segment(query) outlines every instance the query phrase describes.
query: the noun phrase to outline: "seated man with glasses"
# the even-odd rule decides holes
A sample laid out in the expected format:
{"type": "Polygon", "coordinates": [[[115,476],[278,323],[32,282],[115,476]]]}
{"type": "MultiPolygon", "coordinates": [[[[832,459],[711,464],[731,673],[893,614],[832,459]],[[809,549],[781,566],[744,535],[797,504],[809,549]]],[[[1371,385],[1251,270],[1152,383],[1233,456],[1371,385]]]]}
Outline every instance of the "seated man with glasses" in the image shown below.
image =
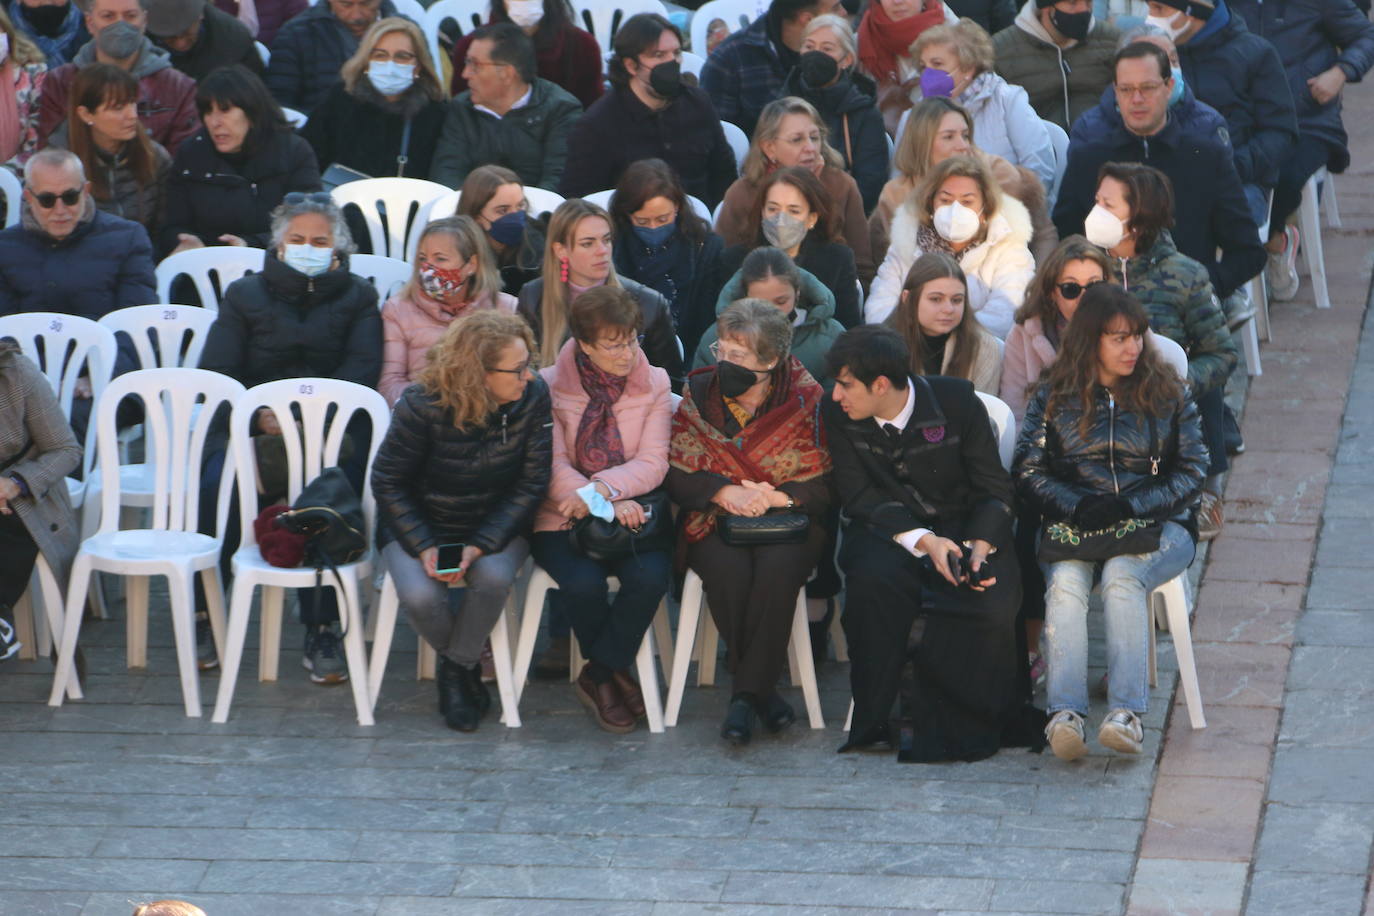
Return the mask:
{"type": "MultiPolygon", "coordinates": [[[[20,223],[0,232],[0,316],[31,312],[59,312],[96,320],[117,309],[157,301],[152,248],[144,226],[96,209],[81,160],[70,151],[50,147],[29,158],[24,170],[24,190],[20,223]]],[[[78,382],[72,420],[79,441],[83,439],[91,405],[91,388],[87,378],[78,382]]],[[[117,374],[137,368],[137,357],[131,340],[120,334],[120,351],[113,370],[117,374]]]]}
{"type": "Polygon", "coordinates": [[[566,161],[568,133],[582,113],[581,103],[566,90],[536,75],[536,58],[533,43],[517,25],[507,22],[484,26],[473,32],[462,75],[470,87],[452,100],[429,178],[457,189],[472,170],[483,165],[500,165],[515,171],[523,184],[557,191],[566,161]]]}

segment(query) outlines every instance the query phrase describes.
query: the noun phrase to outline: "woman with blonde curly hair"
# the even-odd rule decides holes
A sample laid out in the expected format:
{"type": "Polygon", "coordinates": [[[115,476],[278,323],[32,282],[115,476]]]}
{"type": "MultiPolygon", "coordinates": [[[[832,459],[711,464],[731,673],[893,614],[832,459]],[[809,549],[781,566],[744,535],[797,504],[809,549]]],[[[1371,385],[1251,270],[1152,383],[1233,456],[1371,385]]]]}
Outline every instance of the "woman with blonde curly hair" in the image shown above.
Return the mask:
{"type": "Polygon", "coordinates": [[[522,319],[500,310],[482,309],[456,319],[430,351],[428,366],[396,402],[390,427],[373,463],[372,486],[381,522],[378,540],[401,603],[413,628],[438,652],[439,709],[450,729],[474,731],[492,703],[481,677],[480,655],[528,552],[526,536],[551,480],[552,422],[549,389],[536,372],[534,335],[522,319]]]}

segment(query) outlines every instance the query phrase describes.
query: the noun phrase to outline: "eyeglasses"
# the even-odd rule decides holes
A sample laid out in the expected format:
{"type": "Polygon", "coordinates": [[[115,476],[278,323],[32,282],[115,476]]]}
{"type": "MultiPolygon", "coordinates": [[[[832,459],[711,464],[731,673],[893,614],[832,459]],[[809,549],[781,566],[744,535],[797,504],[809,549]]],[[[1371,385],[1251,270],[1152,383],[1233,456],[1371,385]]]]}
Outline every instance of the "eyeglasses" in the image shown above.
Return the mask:
{"type": "Polygon", "coordinates": [[[619,344],[607,345],[598,342],[593,346],[610,356],[620,356],[638,350],[642,345],[645,338],[643,334],[638,336],[628,341],[619,344]]]}
{"type": "Polygon", "coordinates": [[[1116,85],[1115,88],[1118,95],[1126,98],[1130,98],[1138,94],[1144,97],[1152,96],[1163,88],[1163,82],[1153,82],[1135,86],[1130,86],[1116,85]]]}
{"type": "Polygon", "coordinates": [[[404,65],[414,64],[418,57],[412,52],[403,50],[393,53],[389,53],[382,49],[374,49],[371,53],[369,58],[371,61],[384,62],[393,62],[404,65]]]}
{"type": "Polygon", "coordinates": [[[486,371],[521,376],[532,371],[536,371],[538,367],[537,361],[532,357],[513,369],[491,368],[486,371]]]}
{"type": "MultiPolygon", "coordinates": [[[[723,350],[718,340],[709,345],[708,350],[712,357],[718,360],[724,359],[728,361],[739,363],[739,360],[731,357],[737,357],[750,358],[743,355],[743,351],[737,351],[730,353],[723,350]]],[[[769,370],[750,370],[760,373],[765,372],[769,370]]]]}
{"type": "Polygon", "coordinates": [[[464,69],[471,68],[474,70],[479,70],[484,67],[490,67],[513,66],[505,61],[481,61],[470,56],[465,59],[464,65],[464,69]]]}
{"type": "Polygon", "coordinates": [[[284,203],[292,205],[308,202],[322,204],[333,203],[333,198],[328,192],[288,192],[283,199],[284,203]]]}
{"type": "Polygon", "coordinates": [[[64,191],[60,193],[46,192],[41,193],[29,192],[34,201],[43,209],[52,209],[59,200],[68,207],[74,207],[82,200],[83,190],[78,188],[64,191]]]}
{"type": "Polygon", "coordinates": [[[1061,296],[1067,300],[1076,300],[1082,295],[1084,291],[1100,283],[1105,282],[1102,280],[1095,280],[1084,285],[1073,281],[1057,284],[1057,288],[1061,296]]]}

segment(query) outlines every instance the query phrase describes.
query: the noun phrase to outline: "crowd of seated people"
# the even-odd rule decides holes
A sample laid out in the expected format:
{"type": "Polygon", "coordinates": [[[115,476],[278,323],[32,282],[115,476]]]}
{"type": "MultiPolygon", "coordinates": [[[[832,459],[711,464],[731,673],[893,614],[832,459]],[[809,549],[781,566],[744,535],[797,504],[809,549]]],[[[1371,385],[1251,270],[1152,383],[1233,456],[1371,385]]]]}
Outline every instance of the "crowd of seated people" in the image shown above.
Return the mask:
{"type": "MultiPolygon", "coordinates": [[[[855,18],[833,0],[782,0],[710,49],[699,81],[683,69],[684,31],[657,13],[626,17],[603,50],[565,0],[493,0],[486,23],[438,39],[385,0],[88,0],[12,0],[0,13],[0,159],[23,187],[14,221],[0,232],[0,317],[46,311],[97,319],[123,307],[158,302],[157,262],[207,246],[261,249],[262,265],[203,303],[188,283],[172,284],[172,300],[217,310],[198,365],[250,385],[308,375],[377,388],[393,411],[388,428],[350,423],[339,463],[353,488],[370,479],[379,510],[377,545],[409,623],[438,654],[439,711],[451,729],[476,730],[490,707],[487,637],[529,560],[552,577],[549,650],[537,669],[567,672],[569,634],[585,658],[571,689],[601,729],[629,732],[646,713],[632,663],[659,604],[689,570],[700,577],[732,681],[720,735],[733,745],[788,727],[796,715],[777,689],[802,589],[818,659],[834,613],[848,638],[855,717],[844,750],[894,748],[902,761],[978,760],[1005,746],[1048,746],[1068,760],[1086,752],[1086,595],[1101,578],[1110,661],[1101,745],[1127,754],[1140,751],[1148,592],[1177,575],[1223,526],[1222,475],[1244,446],[1223,395],[1240,356],[1233,334],[1254,315],[1249,282],[1263,273],[1274,302],[1297,294],[1295,210],[1309,177],[1350,164],[1340,95],[1374,65],[1374,26],[1352,0],[1317,0],[1279,12],[1253,0],[1150,0],[1145,23],[1094,14],[1089,0],[1002,2],[871,0],[855,18]],[[355,230],[328,188],[364,179],[417,178],[456,192],[413,228],[399,287],[383,289],[352,269],[355,230]],[[590,520],[662,540],[628,555],[588,548],[590,520]],[[1001,397],[1019,427],[1013,465],[1005,468],[984,399],[1001,397]],[[1064,545],[1125,529],[1131,551],[1090,556],[1064,545]],[[1183,375],[1165,359],[1165,343],[1187,354],[1183,375]]],[[[0,659],[15,651],[10,609],[39,552],[62,577],[79,543],[62,479],[77,467],[96,392],[84,376],[65,416],[25,354],[0,339],[0,659]]],[[[318,684],[347,682],[339,609],[328,591],[301,597],[305,666],[318,684]]],[[[205,527],[233,432],[214,420],[201,473],[205,527]]],[[[249,426],[259,455],[279,451],[293,419],[261,411],[249,426]]],[[[205,671],[219,664],[203,592],[197,595],[198,660],[205,671]]],[[[223,575],[239,539],[238,501],[224,528],[223,575]]],[[[131,341],[121,336],[114,374],[139,368],[131,341]]]]}

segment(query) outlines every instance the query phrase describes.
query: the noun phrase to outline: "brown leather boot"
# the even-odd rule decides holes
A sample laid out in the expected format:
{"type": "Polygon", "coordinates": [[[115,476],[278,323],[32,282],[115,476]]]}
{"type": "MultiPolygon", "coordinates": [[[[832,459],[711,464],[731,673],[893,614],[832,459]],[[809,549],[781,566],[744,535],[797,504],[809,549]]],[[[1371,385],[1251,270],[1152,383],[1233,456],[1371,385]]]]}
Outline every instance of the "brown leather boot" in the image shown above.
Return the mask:
{"type": "Polygon", "coordinates": [[[626,707],[620,693],[613,681],[598,684],[589,675],[589,666],[584,666],[575,683],[575,693],[578,699],[588,710],[602,729],[614,733],[627,733],[636,729],[636,718],[626,707]]]}
{"type": "Polygon", "coordinates": [[[645,718],[646,714],[644,699],[641,689],[637,682],[627,670],[616,670],[612,676],[613,682],[619,691],[626,708],[637,719],[645,718]]]}

